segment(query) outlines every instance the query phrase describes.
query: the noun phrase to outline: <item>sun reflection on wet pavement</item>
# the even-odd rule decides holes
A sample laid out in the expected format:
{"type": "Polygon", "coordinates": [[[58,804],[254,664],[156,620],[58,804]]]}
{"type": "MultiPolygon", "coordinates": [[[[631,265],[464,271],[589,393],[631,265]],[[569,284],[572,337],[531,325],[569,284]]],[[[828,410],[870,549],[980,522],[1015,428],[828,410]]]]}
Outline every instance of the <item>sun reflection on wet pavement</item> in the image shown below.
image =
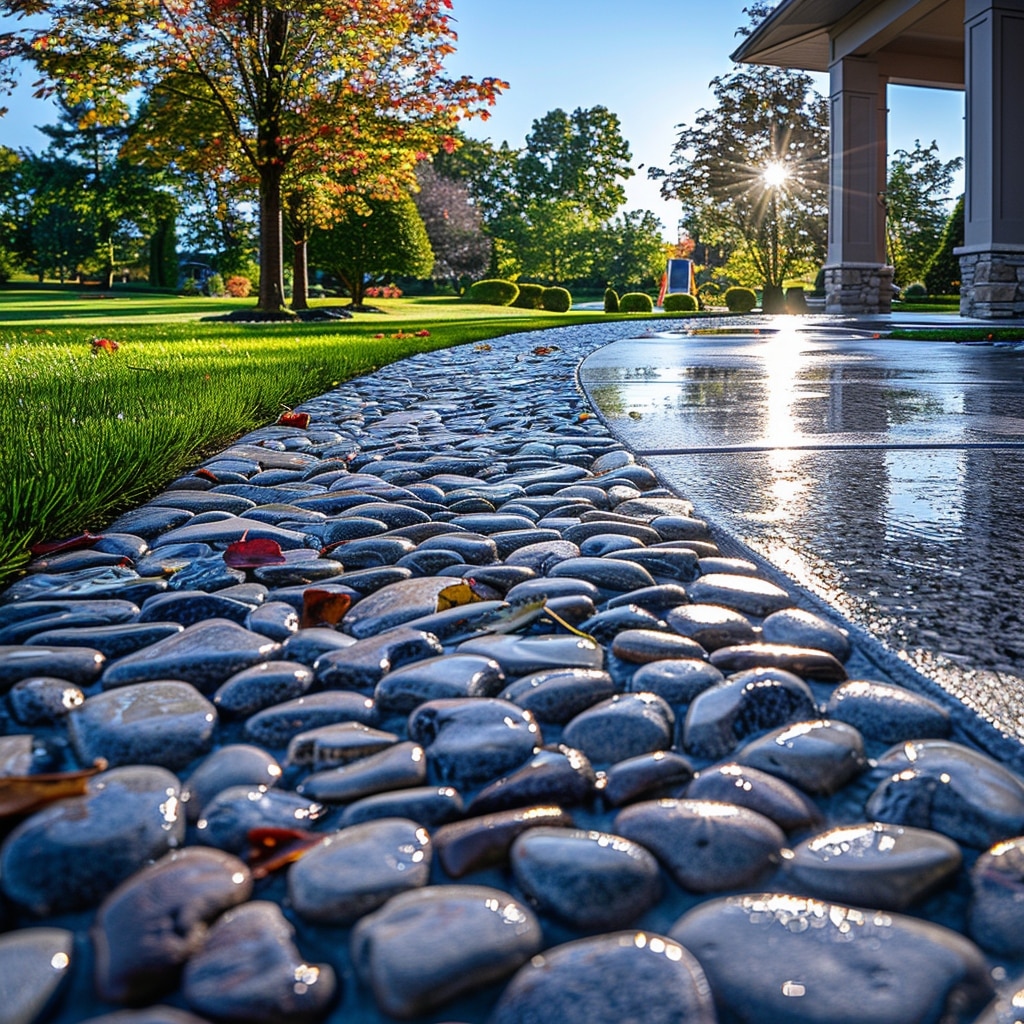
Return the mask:
{"type": "Polygon", "coordinates": [[[1024,556],[1024,349],[1004,346],[895,341],[849,331],[823,330],[803,320],[784,329],[740,336],[669,334],[611,344],[585,360],[580,379],[614,431],[672,487],[695,503],[698,513],[722,527],[922,672],[1008,730],[1024,737],[1024,612],[1020,598],[1024,556]]]}

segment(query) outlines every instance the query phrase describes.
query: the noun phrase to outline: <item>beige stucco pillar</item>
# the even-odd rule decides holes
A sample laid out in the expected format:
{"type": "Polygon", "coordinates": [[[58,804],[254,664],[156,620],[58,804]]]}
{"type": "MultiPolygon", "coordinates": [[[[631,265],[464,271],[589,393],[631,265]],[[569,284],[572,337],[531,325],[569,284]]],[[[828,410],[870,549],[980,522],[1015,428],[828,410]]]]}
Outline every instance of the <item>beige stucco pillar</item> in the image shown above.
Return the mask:
{"type": "Polygon", "coordinates": [[[828,260],[825,269],[826,312],[843,314],[890,312],[893,269],[886,262],[884,193],[886,186],[886,83],[875,61],[847,56],[830,67],[831,134],[828,260]]]}
{"type": "Polygon", "coordinates": [[[961,314],[985,318],[1024,318],[1024,0],[965,0],[966,111],[966,179],[964,247],[956,250],[961,262],[961,314]]]}

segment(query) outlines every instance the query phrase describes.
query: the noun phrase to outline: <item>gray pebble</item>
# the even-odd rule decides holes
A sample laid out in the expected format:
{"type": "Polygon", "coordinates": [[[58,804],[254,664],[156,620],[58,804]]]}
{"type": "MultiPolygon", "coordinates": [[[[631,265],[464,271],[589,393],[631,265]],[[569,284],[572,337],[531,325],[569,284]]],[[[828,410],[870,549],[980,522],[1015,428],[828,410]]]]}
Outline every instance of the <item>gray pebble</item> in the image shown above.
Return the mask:
{"type": "Polygon", "coordinates": [[[505,990],[488,1024],[593,1024],[597,1022],[642,1022],[649,1024],[717,1024],[715,1006],[702,967],[686,948],[660,935],[635,930],[578,940],[548,949],[520,969],[505,990]]]}
{"type": "Polygon", "coordinates": [[[119,884],[150,861],[160,857],[184,841],[185,822],[180,812],[178,780],[164,768],[145,766],[115,768],[90,779],[84,796],[68,798],[42,809],[14,828],[0,846],[0,887],[9,899],[37,917],[94,906],[119,884]]]}
{"type": "Polygon", "coordinates": [[[182,990],[187,1003],[199,1012],[219,1020],[244,1021],[248,1024],[280,1024],[284,1021],[302,1022],[322,1019],[333,1002],[338,983],[331,965],[307,963],[295,945],[294,930],[275,903],[254,901],[228,911],[210,929],[203,948],[190,959],[185,969],[182,990]]]}
{"type": "Polygon", "coordinates": [[[681,886],[692,892],[711,892],[751,885],[778,862],[786,838],[781,829],[762,815],[737,805],[690,799],[664,799],[633,804],[618,813],[612,826],[615,833],[638,842],[652,852],[681,886]]]}
{"type": "Polygon", "coordinates": [[[632,693],[616,695],[580,713],[567,724],[563,732],[564,743],[581,750],[594,764],[610,764],[653,751],[667,749],[671,746],[675,718],[670,706],[661,698],[651,693],[632,693]]]}
{"type": "Polygon", "coordinates": [[[944,1021],[970,1019],[992,996],[992,983],[983,956],[968,939],[937,925],[893,913],[881,913],[780,893],[767,893],[721,898],[704,903],[680,918],[668,935],[691,952],[702,965],[720,1009],[742,1021],[786,1021],[795,1024],[886,1024],[939,1024],[944,1021]]]}
{"type": "Polygon", "coordinates": [[[517,884],[540,913],[550,915],[573,928],[606,930],[626,926],[652,907],[660,898],[662,886],[657,861],[644,847],[621,837],[598,831],[538,826],[525,832],[513,842],[510,857],[512,872],[517,884]]]}
{"type": "Polygon", "coordinates": [[[416,890],[397,896],[356,925],[351,938],[352,958],[361,980],[371,987],[379,1009],[392,1017],[407,1018],[434,1011],[457,996],[508,976],[542,948],[543,942],[540,926],[531,910],[501,890],[480,886],[454,885],[416,890]],[[439,934],[452,934],[452,928],[458,936],[457,942],[437,942],[439,934]]]}
{"type": "Polygon", "coordinates": [[[288,874],[288,898],[298,917],[311,922],[346,926],[379,907],[396,894],[426,885],[429,879],[432,854],[430,837],[423,827],[408,819],[391,818],[354,825],[329,835],[291,867],[288,874]]]}

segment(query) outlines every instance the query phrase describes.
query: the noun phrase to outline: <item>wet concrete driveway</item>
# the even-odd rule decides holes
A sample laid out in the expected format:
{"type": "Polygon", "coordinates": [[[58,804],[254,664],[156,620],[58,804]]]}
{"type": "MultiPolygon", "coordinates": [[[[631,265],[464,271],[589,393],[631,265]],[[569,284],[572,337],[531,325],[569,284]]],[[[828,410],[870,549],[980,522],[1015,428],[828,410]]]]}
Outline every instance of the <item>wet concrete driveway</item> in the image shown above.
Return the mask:
{"type": "Polygon", "coordinates": [[[610,345],[589,356],[581,370],[582,383],[615,432],[703,515],[879,639],[888,649],[1007,731],[1024,738],[1024,347],[892,340],[878,334],[892,325],[839,325],[824,319],[773,318],[734,333],[659,333],[610,345]]]}

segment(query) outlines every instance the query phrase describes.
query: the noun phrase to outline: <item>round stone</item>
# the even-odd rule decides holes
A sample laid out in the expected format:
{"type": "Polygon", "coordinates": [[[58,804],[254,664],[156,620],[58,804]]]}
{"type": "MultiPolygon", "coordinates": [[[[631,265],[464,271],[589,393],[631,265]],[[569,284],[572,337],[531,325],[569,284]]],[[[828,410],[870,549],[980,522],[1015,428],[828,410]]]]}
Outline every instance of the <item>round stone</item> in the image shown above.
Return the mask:
{"type": "Polygon", "coordinates": [[[95,973],[96,989],[101,998],[114,1002],[140,1004],[170,993],[176,987],[181,967],[203,941],[208,925],[227,909],[251,898],[252,878],[246,864],[231,855],[200,847],[190,847],[171,853],[127,879],[101,904],[92,931],[96,958],[95,973]]]}
{"type": "Polygon", "coordinates": [[[689,799],[664,799],[634,804],[620,811],[612,823],[614,832],[641,844],[656,856],[680,885],[692,892],[713,892],[752,884],[779,860],[785,837],[781,829],[762,815],[736,805],[689,799]]]}
{"type": "Polygon", "coordinates": [[[784,862],[791,889],[804,892],[819,898],[860,906],[893,910],[904,910],[959,870],[962,859],[959,847],[948,838],[931,831],[876,822],[841,826],[802,841],[784,862]]]}
{"type": "Polygon", "coordinates": [[[210,929],[203,947],[188,961],[184,972],[182,990],[186,1000],[197,1012],[218,1020],[244,1021],[248,1024],[279,1024],[283,1021],[306,1021],[322,1019],[333,1002],[338,984],[333,968],[327,964],[307,963],[294,942],[294,931],[276,904],[264,901],[253,901],[227,911],[210,929]]]}
{"type": "Polygon", "coordinates": [[[360,920],[353,931],[351,941],[352,960],[362,981],[371,987],[379,1010],[394,1017],[407,1018],[432,1012],[459,995],[508,976],[542,948],[543,939],[539,923],[530,909],[501,890],[482,886],[453,885],[428,887],[397,895],[376,912],[360,920]],[[438,935],[458,936],[458,941],[438,941],[438,935]]]}
{"type": "Polygon", "coordinates": [[[746,1021],[785,1021],[789,1024],[892,1024],[938,1024],[943,1020],[971,1019],[994,994],[988,967],[979,950],[969,940],[941,926],[894,913],[867,910],[781,893],[766,893],[721,898],[704,903],[680,918],[668,935],[691,952],[702,965],[723,1015],[746,1021]]]}
{"type": "Polygon", "coordinates": [[[506,988],[491,1018],[491,1024],[583,1024],[636,1021],[652,1024],[714,1024],[718,1021],[711,993],[701,966],[686,948],[662,936],[642,931],[630,931],[582,939],[546,950],[521,969],[506,988]]]}
{"type": "Polygon", "coordinates": [[[566,726],[563,732],[563,739],[566,744],[580,750],[595,764],[610,764],[643,754],[671,747],[675,717],[672,710],[662,698],[650,693],[631,693],[613,696],[576,716],[566,726]]]}
{"type": "Polygon", "coordinates": [[[540,827],[523,832],[513,843],[510,859],[513,875],[519,887],[540,913],[550,915],[573,928],[584,930],[607,930],[626,926],[654,905],[662,894],[658,862],[645,848],[624,838],[601,831],[540,827]]]}
{"type": "Polygon", "coordinates": [[[74,933],[64,929],[47,927],[43,928],[27,928],[0,936],[0,1004],[5,1024],[35,1024],[49,1016],[48,1010],[53,1006],[69,978],[73,963],[77,960],[74,950],[74,933]]]}
{"type": "Polygon", "coordinates": [[[88,765],[101,757],[111,766],[133,764],[155,764],[177,771],[211,749],[217,716],[213,705],[188,683],[175,681],[140,683],[122,687],[89,698],[69,715],[69,735],[77,756],[88,765]]]}
{"type": "Polygon", "coordinates": [[[64,799],[39,811],[14,828],[0,848],[0,887],[10,900],[38,917],[95,906],[114,888],[147,863],[164,855],[184,840],[185,824],[180,812],[178,779],[162,767],[135,766],[112,769],[89,780],[86,795],[64,799]]]}
{"type": "Polygon", "coordinates": [[[288,897],[296,913],[306,921],[346,926],[379,907],[397,893],[427,885],[430,876],[431,844],[426,829],[408,819],[390,818],[354,825],[326,837],[291,867],[288,876],[288,897]]]}

